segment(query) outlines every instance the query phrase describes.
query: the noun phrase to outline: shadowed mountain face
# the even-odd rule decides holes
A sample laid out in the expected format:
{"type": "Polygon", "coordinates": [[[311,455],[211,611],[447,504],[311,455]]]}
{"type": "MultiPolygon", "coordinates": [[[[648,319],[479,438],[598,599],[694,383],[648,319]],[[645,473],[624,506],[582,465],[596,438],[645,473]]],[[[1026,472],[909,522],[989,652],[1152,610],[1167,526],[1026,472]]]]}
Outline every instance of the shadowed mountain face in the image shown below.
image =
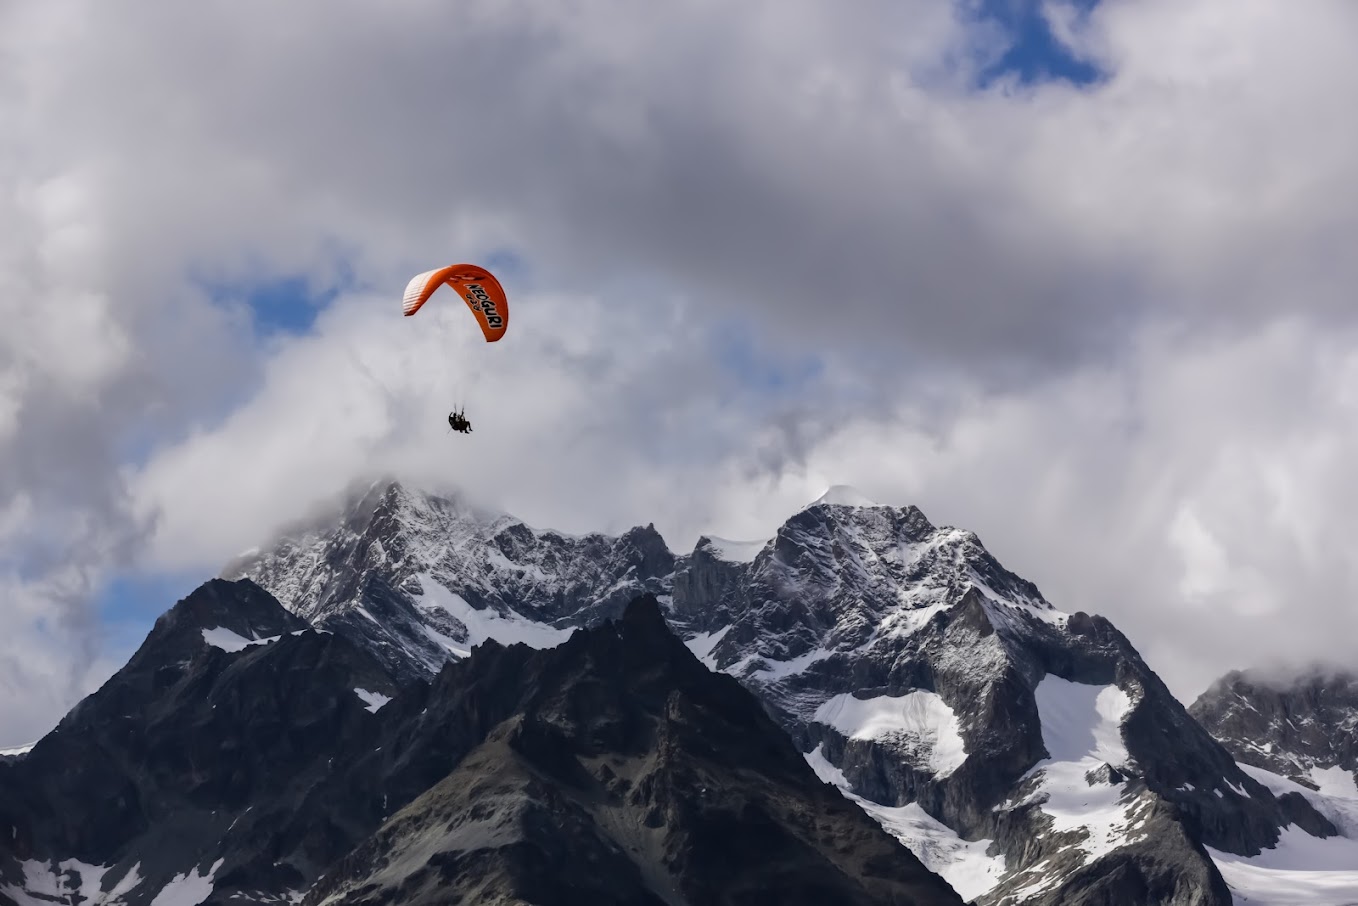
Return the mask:
{"type": "Polygon", "coordinates": [[[709,671],[671,634],[653,597],[633,602],[621,621],[576,634],[557,648],[540,652],[488,643],[438,677],[424,700],[397,701],[391,706],[420,711],[401,723],[396,738],[357,768],[357,775],[382,774],[394,796],[436,780],[314,887],[307,902],[374,903],[456,903],[456,896],[540,903],[961,903],[961,899],[869,818],[816,777],[791,742],[736,681],[709,671]],[[451,775],[433,778],[444,767],[411,758],[412,753],[456,751],[472,745],[451,775]]]}
{"type": "Polygon", "coordinates": [[[1310,672],[1285,680],[1255,673],[1234,671],[1218,680],[1194,702],[1189,712],[1229,750],[1239,762],[1265,769],[1312,789],[1333,785],[1358,791],[1358,675],[1342,671],[1310,672]]]}
{"type": "Polygon", "coordinates": [[[961,898],[859,809],[818,778],[785,735],[737,681],[709,671],[669,631],[654,598],[636,600],[621,616],[547,651],[488,642],[432,679],[398,687],[381,660],[343,636],[311,630],[252,582],[213,580],[163,616],[131,662],[26,755],[0,764],[0,827],[10,831],[0,853],[0,903],[282,902],[449,903],[961,903],[961,898]]]}
{"type": "Polygon", "coordinates": [[[313,631],[253,583],[212,580],[163,615],[129,663],[75,709],[24,757],[0,767],[0,827],[8,828],[9,849],[0,845],[0,899],[77,882],[62,875],[61,861],[69,861],[86,884],[128,888],[115,902],[146,903],[177,877],[188,883],[198,868],[222,885],[264,890],[291,890],[345,851],[352,832],[333,826],[367,819],[350,815],[346,802],[319,803],[310,794],[348,742],[371,739],[380,724],[369,703],[396,694],[396,685],[371,655],[341,636],[313,631]]]}

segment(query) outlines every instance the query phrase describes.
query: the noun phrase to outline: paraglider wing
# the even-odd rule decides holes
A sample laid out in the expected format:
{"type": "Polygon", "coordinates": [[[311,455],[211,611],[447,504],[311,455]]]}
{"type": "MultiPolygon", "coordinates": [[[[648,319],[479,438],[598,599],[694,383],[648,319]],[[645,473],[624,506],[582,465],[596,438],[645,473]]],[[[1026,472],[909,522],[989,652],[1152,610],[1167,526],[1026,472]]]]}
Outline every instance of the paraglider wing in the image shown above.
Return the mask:
{"type": "Polygon", "coordinates": [[[405,316],[414,315],[440,287],[445,285],[456,291],[475,315],[487,342],[495,342],[503,336],[507,328],[509,311],[506,296],[498,280],[488,271],[473,264],[457,264],[421,273],[409,282],[403,298],[403,311],[405,316]]]}

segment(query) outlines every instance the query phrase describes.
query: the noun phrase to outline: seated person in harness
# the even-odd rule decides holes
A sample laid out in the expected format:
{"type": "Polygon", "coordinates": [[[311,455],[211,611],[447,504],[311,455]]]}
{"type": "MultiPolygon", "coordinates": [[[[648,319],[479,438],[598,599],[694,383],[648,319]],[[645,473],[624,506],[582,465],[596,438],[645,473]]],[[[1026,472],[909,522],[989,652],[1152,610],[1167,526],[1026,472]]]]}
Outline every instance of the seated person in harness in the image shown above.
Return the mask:
{"type": "Polygon", "coordinates": [[[451,429],[463,433],[471,433],[472,430],[469,422],[461,412],[456,411],[450,413],[448,420],[451,429]]]}

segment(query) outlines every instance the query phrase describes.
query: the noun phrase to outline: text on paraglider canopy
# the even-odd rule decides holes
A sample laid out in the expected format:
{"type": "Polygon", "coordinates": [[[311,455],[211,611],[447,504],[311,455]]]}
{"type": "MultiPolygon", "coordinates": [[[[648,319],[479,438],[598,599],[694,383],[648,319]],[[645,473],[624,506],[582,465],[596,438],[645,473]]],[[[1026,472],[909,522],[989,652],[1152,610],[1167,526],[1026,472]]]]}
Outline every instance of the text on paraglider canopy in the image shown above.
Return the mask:
{"type": "Polygon", "coordinates": [[[504,322],[493,299],[487,294],[481,284],[467,284],[468,293],[466,297],[469,304],[474,311],[481,312],[484,316],[487,324],[493,329],[497,329],[503,326],[504,322]]]}

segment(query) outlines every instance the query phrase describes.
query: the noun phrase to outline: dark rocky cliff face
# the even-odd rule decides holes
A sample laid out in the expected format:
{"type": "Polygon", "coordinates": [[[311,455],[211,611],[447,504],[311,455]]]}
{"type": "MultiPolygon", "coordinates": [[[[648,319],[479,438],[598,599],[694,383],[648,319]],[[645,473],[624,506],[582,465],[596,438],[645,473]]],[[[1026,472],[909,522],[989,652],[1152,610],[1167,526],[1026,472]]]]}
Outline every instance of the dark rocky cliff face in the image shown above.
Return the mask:
{"type": "Polygon", "coordinates": [[[1313,789],[1317,786],[1314,772],[1338,769],[1358,779],[1358,675],[1343,671],[1308,672],[1285,680],[1257,673],[1234,671],[1219,679],[1191,705],[1190,713],[1242,763],[1258,766],[1313,789]]]}
{"type": "Polygon", "coordinates": [[[338,515],[292,532],[269,550],[239,559],[222,572],[226,579],[249,577],[310,623],[359,639],[401,681],[431,678],[448,660],[462,656],[483,638],[467,620],[502,617],[560,629],[594,625],[619,616],[628,602],[642,593],[667,594],[676,561],[653,526],[635,528],[617,538],[596,534],[577,536],[532,529],[517,519],[480,513],[457,499],[414,493],[395,483],[379,483],[348,500],[338,515]],[[443,589],[456,593],[460,612],[453,613],[428,592],[443,589]]]}
{"type": "MultiPolygon", "coordinates": [[[[70,858],[98,868],[110,888],[127,879],[151,895],[193,868],[213,866],[209,853],[222,860],[216,871],[217,883],[247,882],[265,889],[288,889],[304,882],[308,866],[343,853],[327,851],[330,816],[344,814],[343,802],[324,807],[307,799],[307,788],[326,774],[342,741],[370,738],[378,721],[359,689],[376,700],[397,693],[392,679],[370,655],[341,636],[313,631],[252,583],[213,580],[164,615],[127,665],[68,715],[55,730],[0,775],[0,826],[10,829],[8,850],[0,849],[0,877],[14,885],[18,863],[70,858]]],[[[136,892],[127,893],[128,905],[144,901],[136,892]]]]}
{"type": "Polygon", "coordinates": [[[342,634],[313,631],[252,582],[213,580],[163,616],[131,662],[26,755],[0,766],[0,826],[8,831],[0,856],[0,904],[71,898],[133,906],[192,892],[201,903],[274,903],[306,896],[310,902],[433,903],[493,900],[508,903],[960,903],[962,899],[866,815],[817,778],[792,743],[739,682],[707,670],[668,629],[655,598],[640,598],[621,615],[546,651],[488,641],[429,681],[396,682],[381,660],[342,634]]]}
{"type": "Polygon", "coordinates": [[[442,766],[411,760],[414,752],[455,751],[475,741],[454,772],[430,786],[315,886],[307,902],[392,903],[454,902],[448,892],[528,903],[961,903],[961,899],[851,803],[819,781],[796,749],[747,692],[731,679],[707,671],[669,631],[653,598],[631,604],[621,622],[578,634],[554,650],[538,652],[487,644],[463,664],[450,666],[434,685],[417,721],[383,749],[382,765],[361,764],[359,774],[386,773],[394,795],[421,785],[442,766]],[[415,850],[438,853],[429,860],[411,859],[415,850]]]}

